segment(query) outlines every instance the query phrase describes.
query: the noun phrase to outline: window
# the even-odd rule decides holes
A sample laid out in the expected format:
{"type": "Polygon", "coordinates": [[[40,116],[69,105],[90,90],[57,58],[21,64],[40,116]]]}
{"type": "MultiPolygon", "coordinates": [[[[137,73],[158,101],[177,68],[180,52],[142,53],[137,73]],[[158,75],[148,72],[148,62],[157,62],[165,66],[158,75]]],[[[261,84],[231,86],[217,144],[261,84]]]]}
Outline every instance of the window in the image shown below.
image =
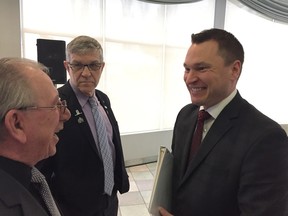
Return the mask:
{"type": "Polygon", "coordinates": [[[132,0],[52,0],[48,1],[40,0],[22,0],[23,45],[24,57],[37,60],[36,39],[40,38],[47,39],[64,40],[68,43],[74,37],[85,34],[94,37],[102,44],[104,50],[105,70],[100,81],[98,88],[108,94],[113,109],[120,127],[121,134],[172,129],[177,114],[181,107],[190,102],[190,97],[183,80],[183,64],[187,49],[190,44],[190,37],[192,33],[208,28],[212,28],[214,21],[214,12],[215,0],[207,0],[194,3],[177,5],[161,5],[132,0]]]}
{"type": "Polygon", "coordinates": [[[288,34],[288,25],[283,23],[277,22],[262,15],[246,7],[234,0],[228,0],[227,5],[226,12],[225,29],[236,35],[244,47],[245,55],[243,70],[238,84],[238,88],[242,96],[255,106],[255,107],[280,124],[287,124],[288,120],[287,109],[288,111],[288,102],[287,97],[288,87],[287,83],[288,77],[286,62],[287,62],[287,55],[286,50],[288,50],[287,36],[288,34]]]}

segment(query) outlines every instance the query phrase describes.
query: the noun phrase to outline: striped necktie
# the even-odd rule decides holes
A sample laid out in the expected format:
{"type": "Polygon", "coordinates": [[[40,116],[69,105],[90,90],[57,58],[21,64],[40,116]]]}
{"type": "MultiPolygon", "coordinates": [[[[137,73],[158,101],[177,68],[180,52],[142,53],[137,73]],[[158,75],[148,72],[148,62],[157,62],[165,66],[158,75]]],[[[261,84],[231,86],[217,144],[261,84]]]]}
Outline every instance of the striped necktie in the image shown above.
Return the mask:
{"type": "Polygon", "coordinates": [[[44,177],[37,168],[33,167],[32,168],[31,173],[32,175],[31,182],[35,184],[36,186],[36,188],[39,192],[44,201],[44,202],[52,216],[61,216],[61,215],[57,206],[54,200],[48,185],[44,177]]]}
{"type": "Polygon", "coordinates": [[[95,120],[98,142],[102,158],[104,169],[104,192],[109,195],[111,195],[114,185],[114,174],[113,161],[111,148],[109,147],[107,134],[106,127],[104,123],[104,121],[98,108],[99,105],[96,100],[95,96],[89,98],[89,102],[91,106],[94,119],[95,120]]]}

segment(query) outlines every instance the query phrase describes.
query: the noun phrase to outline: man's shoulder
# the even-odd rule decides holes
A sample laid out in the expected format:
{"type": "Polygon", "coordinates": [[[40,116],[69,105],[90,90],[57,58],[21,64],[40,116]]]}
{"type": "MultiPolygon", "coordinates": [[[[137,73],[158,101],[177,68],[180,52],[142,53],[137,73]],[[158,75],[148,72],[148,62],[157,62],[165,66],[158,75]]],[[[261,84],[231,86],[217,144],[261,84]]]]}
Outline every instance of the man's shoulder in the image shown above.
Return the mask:
{"type": "Polygon", "coordinates": [[[182,112],[193,112],[199,109],[199,106],[191,103],[190,103],[186,105],[179,111],[182,112]]]}
{"type": "Polygon", "coordinates": [[[19,193],[22,193],[24,189],[24,185],[23,187],[19,182],[6,172],[2,169],[0,169],[0,200],[8,205],[12,204],[12,203],[16,202],[15,198],[19,197],[19,193]],[[2,194],[6,194],[5,196],[1,196],[2,194]]]}
{"type": "Polygon", "coordinates": [[[69,83],[68,81],[67,83],[66,83],[63,85],[57,88],[58,92],[65,92],[73,90],[72,89],[72,88],[69,83]]]}
{"type": "Polygon", "coordinates": [[[108,97],[107,94],[100,90],[96,89],[95,88],[95,92],[97,96],[106,97],[108,97]]]}
{"type": "Polygon", "coordinates": [[[110,102],[109,98],[107,94],[100,90],[96,89],[95,92],[98,99],[102,104],[103,102],[106,103],[110,103],[110,102]]]}

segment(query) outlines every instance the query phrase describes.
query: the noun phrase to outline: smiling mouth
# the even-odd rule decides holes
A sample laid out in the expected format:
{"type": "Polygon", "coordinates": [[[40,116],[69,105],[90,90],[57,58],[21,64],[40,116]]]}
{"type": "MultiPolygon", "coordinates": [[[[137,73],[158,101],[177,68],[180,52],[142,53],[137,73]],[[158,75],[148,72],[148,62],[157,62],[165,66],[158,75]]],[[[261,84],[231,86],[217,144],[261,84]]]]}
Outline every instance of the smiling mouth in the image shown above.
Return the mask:
{"type": "Polygon", "coordinates": [[[189,91],[193,91],[191,92],[196,93],[205,89],[204,87],[194,87],[189,89],[191,90],[189,91]]]}

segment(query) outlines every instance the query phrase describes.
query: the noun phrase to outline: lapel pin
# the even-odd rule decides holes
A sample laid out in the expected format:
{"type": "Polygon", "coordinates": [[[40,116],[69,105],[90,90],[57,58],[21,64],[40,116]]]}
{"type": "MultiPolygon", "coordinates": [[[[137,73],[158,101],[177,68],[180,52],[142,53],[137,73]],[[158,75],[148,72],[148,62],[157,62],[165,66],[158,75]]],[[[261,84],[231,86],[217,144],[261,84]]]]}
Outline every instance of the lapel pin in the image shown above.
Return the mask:
{"type": "Polygon", "coordinates": [[[80,124],[84,122],[84,119],[81,117],[79,117],[77,121],[78,121],[79,125],[80,124]]]}
{"type": "Polygon", "coordinates": [[[75,116],[81,115],[83,113],[78,111],[80,110],[76,110],[75,113],[76,113],[75,116]]]}

